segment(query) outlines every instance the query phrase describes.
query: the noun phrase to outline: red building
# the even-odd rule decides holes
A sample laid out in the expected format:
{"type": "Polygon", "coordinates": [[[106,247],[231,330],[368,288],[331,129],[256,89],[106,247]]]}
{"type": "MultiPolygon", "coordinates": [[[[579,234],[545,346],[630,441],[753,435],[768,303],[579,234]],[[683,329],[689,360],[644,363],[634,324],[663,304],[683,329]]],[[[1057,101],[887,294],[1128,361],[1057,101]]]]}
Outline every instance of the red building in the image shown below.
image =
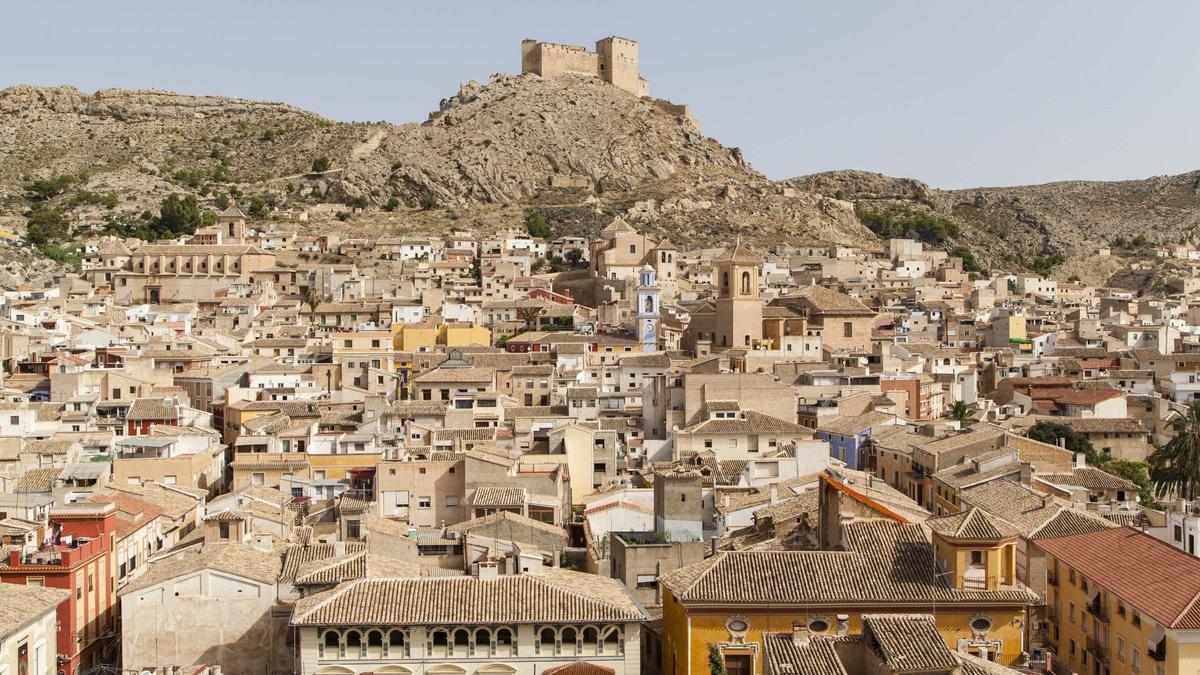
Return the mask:
{"type": "Polygon", "coordinates": [[[57,639],[58,673],[73,675],[105,661],[105,653],[109,655],[108,661],[115,663],[116,649],[109,649],[117,639],[116,628],[114,549],[117,510],[114,504],[83,503],[51,508],[45,542],[35,551],[11,550],[6,568],[0,565],[0,582],[61,588],[72,592],[70,597],[57,608],[57,639]]]}

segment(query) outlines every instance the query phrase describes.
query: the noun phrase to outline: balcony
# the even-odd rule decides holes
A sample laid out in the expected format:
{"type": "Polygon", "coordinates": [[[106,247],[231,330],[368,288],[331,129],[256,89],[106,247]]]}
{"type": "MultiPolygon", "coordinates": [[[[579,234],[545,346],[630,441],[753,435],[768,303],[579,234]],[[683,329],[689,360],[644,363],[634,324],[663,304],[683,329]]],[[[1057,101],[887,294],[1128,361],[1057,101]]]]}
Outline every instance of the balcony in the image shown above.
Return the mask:
{"type": "Polygon", "coordinates": [[[1110,622],[1107,610],[1101,602],[1097,599],[1086,606],[1086,611],[1098,621],[1106,624],[1110,622]]]}
{"type": "Polygon", "coordinates": [[[1047,571],[1047,584],[1052,587],[1059,587],[1059,579],[1057,573],[1053,571],[1047,571]]]}
{"type": "Polygon", "coordinates": [[[1092,637],[1087,638],[1086,647],[1087,651],[1091,653],[1097,662],[1105,663],[1109,663],[1109,658],[1106,646],[1097,639],[1092,637]]]}
{"type": "Polygon", "coordinates": [[[1166,662],[1166,641],[1164,640],[1160,641],[1156,647],[1147,651],[1147,656],[1152,660],[1158,662],[1166,662]]]}

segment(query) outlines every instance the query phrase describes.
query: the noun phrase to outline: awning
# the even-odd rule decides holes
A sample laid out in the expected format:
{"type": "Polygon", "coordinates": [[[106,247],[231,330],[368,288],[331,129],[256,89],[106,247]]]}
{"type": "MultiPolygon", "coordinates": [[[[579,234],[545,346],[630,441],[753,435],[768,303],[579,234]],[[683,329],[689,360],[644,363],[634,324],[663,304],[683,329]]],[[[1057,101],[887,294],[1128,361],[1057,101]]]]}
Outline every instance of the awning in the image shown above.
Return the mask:
{"type": "Polygon", "coordinates": [[[1165,638],[1165,627],[1159,623],[1152,634],[1148,639],[1147,645],[1149,651],[1156,651],[1165,638]]]}

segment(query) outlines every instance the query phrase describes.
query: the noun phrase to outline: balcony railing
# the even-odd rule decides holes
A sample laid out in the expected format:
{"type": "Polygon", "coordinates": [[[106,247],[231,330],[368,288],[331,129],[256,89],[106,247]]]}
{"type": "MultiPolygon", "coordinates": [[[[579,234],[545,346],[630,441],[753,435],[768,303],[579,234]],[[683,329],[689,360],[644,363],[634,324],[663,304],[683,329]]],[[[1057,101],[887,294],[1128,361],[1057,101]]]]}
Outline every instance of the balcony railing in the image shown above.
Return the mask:
{"type": "Polygon", "coordinates": [[[1088,637],[1086,644],[1086,650],[1092,654],[1096,661],[1103,663],[1108,663],[1109,659],[1106,646],[1096,638],[1088,637]]]}
{"type": "Polygon", "coordinates": [[[1086,611],[1097,620],[1103,623],[1109,623],[1110,619],[1108,616],[1107,609],[1103,604],[1098,601],[1087,604],[1086,611]]]}
{"type": "Polygon", "coordinates": [[[1147,655],[1150,659],[1158,662],[1162,662],[1166,661],[1166,641],[1163,640],[1153,649],[1147,651],[1147,655]]]}

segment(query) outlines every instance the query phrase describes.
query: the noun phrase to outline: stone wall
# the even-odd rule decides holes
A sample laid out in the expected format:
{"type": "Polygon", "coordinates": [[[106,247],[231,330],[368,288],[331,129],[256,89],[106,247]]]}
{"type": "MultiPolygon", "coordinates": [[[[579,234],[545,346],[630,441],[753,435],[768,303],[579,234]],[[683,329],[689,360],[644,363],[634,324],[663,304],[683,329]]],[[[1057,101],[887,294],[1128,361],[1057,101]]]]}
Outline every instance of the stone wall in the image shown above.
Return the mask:
{"type": "Polygon", "coordinates": [[[635,96],[648,96],[648,82],[639,76],[638,42],[618,37],[608,37],[597,41],[595,53],[582,46],[543,42],[528,39],[521,41],[522,73],[534,73],[546,79],[572,74],[599,78],[635,96]]]}

